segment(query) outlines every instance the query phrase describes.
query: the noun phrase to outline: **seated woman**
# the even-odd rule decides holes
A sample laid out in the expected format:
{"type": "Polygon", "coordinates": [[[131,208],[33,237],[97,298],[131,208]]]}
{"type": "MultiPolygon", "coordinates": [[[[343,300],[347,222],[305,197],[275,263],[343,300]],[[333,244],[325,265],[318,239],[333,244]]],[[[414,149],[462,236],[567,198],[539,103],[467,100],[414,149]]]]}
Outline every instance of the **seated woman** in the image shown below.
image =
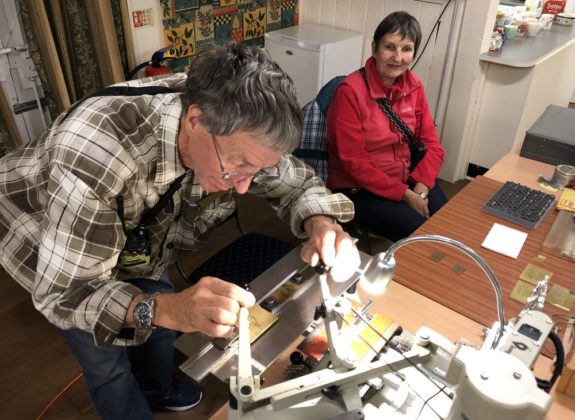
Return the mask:
{"type": "Polygon", "coordinates": [[[361,225],[395,242],[409,235],[445,204],[446,198],[436,181],[444,156],[430,111],[422,83],[409,69],[421,40],[421,29],[417,19],[405,12],[396,12],[387,16],[376,28],[372,43],[372,56],[367,61],[364,68],[353,72],[338,86],[327,114],[329,148],[329,188],[346,193],[355,205],[355,220],[361,225]],[[412,156],[406,139],[400,128],[401,122],[392,122],[390,116],[402,120],[415,137],[427,147],[427,152],[414,169],[410,169],[412,156]],[[377,100],[387,100],[393,112],[383,110],[377,100]]]}

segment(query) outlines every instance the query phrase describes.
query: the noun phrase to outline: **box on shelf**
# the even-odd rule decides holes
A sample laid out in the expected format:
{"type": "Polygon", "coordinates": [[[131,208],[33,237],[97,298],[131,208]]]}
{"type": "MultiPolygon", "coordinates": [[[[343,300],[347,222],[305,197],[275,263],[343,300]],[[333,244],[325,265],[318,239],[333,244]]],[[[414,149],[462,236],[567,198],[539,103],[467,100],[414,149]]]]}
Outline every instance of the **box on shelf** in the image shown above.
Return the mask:
{"type": "Polygon", "coordinates": [[[575,161],[575,138],[573,134],[575,131],[575,109],[567,108],[554,105],[549,105],[543,113],[527,131],[520,153],[521,156],[535,160],[555,165],[565,164],[572,165],[575,161]]]}

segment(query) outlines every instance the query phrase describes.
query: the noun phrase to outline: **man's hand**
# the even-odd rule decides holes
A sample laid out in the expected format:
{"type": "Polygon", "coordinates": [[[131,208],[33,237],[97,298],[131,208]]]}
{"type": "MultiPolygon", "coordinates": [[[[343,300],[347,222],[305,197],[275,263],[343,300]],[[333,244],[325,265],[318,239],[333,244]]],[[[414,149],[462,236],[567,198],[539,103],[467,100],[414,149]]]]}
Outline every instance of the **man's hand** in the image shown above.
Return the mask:
{"type": "Polygon", "coordinates": [[[156,315],[154,319],[155,325],[186,333],[198,331],[214,337],[226,337],[232,334],[238,315],[240,307],[251,307],[256,303],[253,294],[233,284],[214,277],[203,277],[198,283],[178,293],[160,294],[156,299],[156,315]]]}
{"type": "Polygon", "coordinates": [[[312,266],[317,265],[320,259],[328,266],[332,267],[330,274],[334,280],[342,282],[348,279],[356,270],[360,264],[360,257],[357,249],[351,237],[332,218],[318,215],[308,218],[305,222],[304,227],[309,236],[309,240],[304,245],[301,250],[300,255],[302,259],[312,266]]]}
{"type": "Polygon", "coordinates": [[[424,200],[421,195],[421,192],[428,192],[424,191],[418,192],[407,189],[403,196],[402,201],[412,208],[420,214],[426,219],[430,217],[429,213],[427,196],[424,200]]]}

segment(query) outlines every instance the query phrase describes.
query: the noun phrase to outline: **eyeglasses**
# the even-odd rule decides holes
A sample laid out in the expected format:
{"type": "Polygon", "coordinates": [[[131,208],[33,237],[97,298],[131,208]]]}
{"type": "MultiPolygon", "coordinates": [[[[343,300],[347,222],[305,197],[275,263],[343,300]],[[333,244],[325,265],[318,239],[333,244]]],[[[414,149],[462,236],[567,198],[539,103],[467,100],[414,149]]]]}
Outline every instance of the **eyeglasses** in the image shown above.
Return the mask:
{"type": "Polygon", "coordinates": [[[211,135],[214,147],[222,175],[222,180],[226,181],[230,181],[251,178],[253,182],[258,183],[263,183],[272,181],[280,178],[279,171],[277,167],[267,168],[269,169],[263,169],[259,171],[254,173],[250,172],[241,172],[225,171],[225,169],[220,155],[215,136],[211,135]]]}

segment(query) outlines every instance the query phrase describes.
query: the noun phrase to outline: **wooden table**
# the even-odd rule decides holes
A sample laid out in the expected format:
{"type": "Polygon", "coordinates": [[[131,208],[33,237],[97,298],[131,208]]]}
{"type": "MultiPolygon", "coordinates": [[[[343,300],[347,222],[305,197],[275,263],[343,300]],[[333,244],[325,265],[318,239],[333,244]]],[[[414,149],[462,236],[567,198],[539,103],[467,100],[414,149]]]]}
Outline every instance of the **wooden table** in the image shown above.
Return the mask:
{"type": "MultiPolygon", "coordinates": [[[[478,177],[462,190],[428,221],[417,230],[413,235],[426,234],[442,235],[460,241],[481,255],[495,273],[501,285],[504,297],[505,318],[516,316],[524,305],[511,299],[510,295],[523,270],[531,263],[553,273],[549,286],[556,283],[571,290],[575,290],[575,263],[543,252],[541,246],[556,216],[555,209],[549,212],[536,230],[529,229],[481,211],[481,207],[502,184],[484,177],[478,177]],[[495,222],[528,233],[527,239],[517,259],[508,257],[483,248],[480,246],[495,222]],[[543,262],[535,260],[536,256],[542,258],[543,262]]],[[[486,326],[490,325],[497,319],[496,312],[495,296],[491,283],[478,265],[467,255],[460,250],[447,245],[428,242],[421,242],[407,245],[396,252],[397,268],[396,281],[486,326]],[[433,256],[443,259],[439,261],[434,260],[433,256]]],[[[565,316],[568,312],[546,303],[544,311],[550,315],[559,314],[565,316]]],[[[575,312],[572,308],[570,314],[575,312]]]]}
{"type": "MultiPolygon", "coordinates": [[[[519,155],[520,149],[514,149],[503,157],[493,166],[489,170],[484,176],[503,183],[507,181],[513,181],[532,188],[541,190],[548,193],[554,193],[541,187],[538,181],[539,176],[542,175],[547,178],[551,178],[554,173],[554,166],[550,164],[545,163],[522,157],[519,155]]],[[[556,191],[554,194],[558,197],[562,191],[556,191]]]]}

